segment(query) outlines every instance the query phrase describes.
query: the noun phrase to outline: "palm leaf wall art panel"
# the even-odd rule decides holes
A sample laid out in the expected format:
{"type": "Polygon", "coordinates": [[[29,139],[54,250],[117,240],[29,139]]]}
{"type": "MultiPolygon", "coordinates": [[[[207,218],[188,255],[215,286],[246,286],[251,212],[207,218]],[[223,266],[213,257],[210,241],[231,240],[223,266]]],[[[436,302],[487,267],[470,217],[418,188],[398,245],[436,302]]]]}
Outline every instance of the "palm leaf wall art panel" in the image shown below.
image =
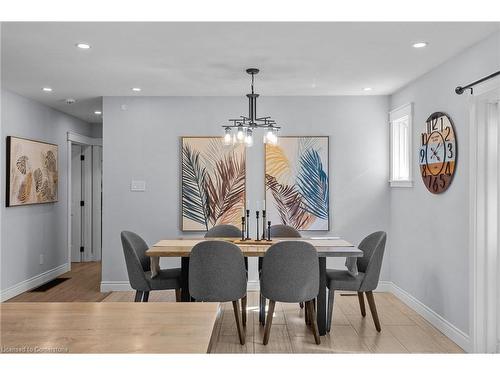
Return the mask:
{"type": "Polygon", "coordinates": [[[274,224],[280,223],[292,226],[299,230],[329,230],[330,207],[329,202],[329,138],[325,136],[311,137],[280,137],[278,145],[265,144],[265,190],[267,218],[274,224]]]}
{"type": "Polygon", "coordinates": [[[182,191],[182,231],[205,231],[218,224],[227,224],[240,225],[245,200],[246,156],[244,145],[224,146],[222,138],[218,137],[182,137],[182,173],[181,177],[182,191]]]}

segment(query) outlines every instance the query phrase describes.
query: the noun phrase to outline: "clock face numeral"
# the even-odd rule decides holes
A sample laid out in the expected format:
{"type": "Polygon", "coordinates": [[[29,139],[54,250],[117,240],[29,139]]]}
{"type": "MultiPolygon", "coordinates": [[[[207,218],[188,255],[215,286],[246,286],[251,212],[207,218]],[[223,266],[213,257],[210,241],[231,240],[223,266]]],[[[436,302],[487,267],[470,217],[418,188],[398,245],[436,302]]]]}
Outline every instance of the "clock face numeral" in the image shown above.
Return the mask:
{"type": "Polygon", "coordinates": [[[456,139],[453,124],[450,118],[445,113],[436,112],[427,119],[424,130],[421,134],[421,145],[419,151],[419,162],[421,175],[425,186],[432,193],[437,194],[446,190],[449,186],[452,180],[455,170],[457,151],[456,139]]]}

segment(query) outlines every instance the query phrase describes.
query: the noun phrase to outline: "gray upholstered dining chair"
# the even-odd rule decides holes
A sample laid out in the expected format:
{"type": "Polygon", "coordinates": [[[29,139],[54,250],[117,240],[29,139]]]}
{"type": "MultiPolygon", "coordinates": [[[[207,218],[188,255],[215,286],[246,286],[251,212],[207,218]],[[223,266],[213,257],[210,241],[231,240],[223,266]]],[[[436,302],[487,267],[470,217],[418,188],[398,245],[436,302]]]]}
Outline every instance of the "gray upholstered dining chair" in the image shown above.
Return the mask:
{"type": "Polygon", "coordinates": [[[206,232],[204,237],[207,238],[237,238],[241,237],[241,229],[233,225],[225,224],[221,224],[213,227],[206,232]]]}
{"type": "Polygon", "coordinates": [[[364,253],[363,257],[357,258],[358,276],[352,276],[347,270],[337,270],[331,269],[327,270],[327,286],[329,290],[328,303],[328,311],[327,330],[330,331],[331,327],[334,298],[334,294],[336,290],[343,291],[357,291],[359,302],[362,317],[366,316],[363,292],[366,295],[374,323],[377,331],[380,332],[381,328],[373,294],[378,284],[386,241],[387,234],[382,231],[378,231],[371,234],[364,238],[358,247],[364,253]]]}
{"type": "Polygon", "coordinates": [[[238,246],[226,241],[211,240],[198,243],[193,248],[190,255],[189,272],[189,290],[190,294],[195,301],[206,302],[232,302],[239,338],[241,345],[245,345],[245,333],[243,328],[246,324],[246,304],[247,282],[243,255],[238,246]],[[242,308],[241,317],[242,323],[240,323],[240,309],[239,300],[242,300],[242,308]]]}
{"type": "Polygon", "coordinates": [[[281,302],[292,303],[306,301],[306,308],[310,318],[316,344],[320,345],[320,338],[316,318],[314,299],[317,297],[319,290],[319,263],[316,249],[310,243],[299,241],[284,241],[272,245],[267,251],[263,258],[261,284],[261,292],[264,297],[270,300],[268,313],[266,321],[263,344],[266,345],[269,341],[271,327],[276,301],[281,302]]]}
{"type": "Polygon", "coordinates": [[[128,231],[121,231],[121,238],[126,264],[130,285],[136,291],[135,302],[148,302],[150,291],[157,290],[170,290],[174,289],[176,293],[176,302],[180,301],[180,284],[181,268],[163,269],[159,271],[158,275],[153,278],[151,277],[150,262],[150,258],[144,254],[149,249],[146,243],[138,234],[128,231]]]}
{"type": "Polygon", "coordinates": [[[272,237],[291,238],[298,238],[302,237],[300,233],[294,228],[290,226],[281,224],[275,224],[277,225],[272,225],[270,229],[271,235],[271,239],[272,237]]]}
{"type": "MultiPolygon", "coordinates": [[[[240,229],[233,225],[225,224],[221,224],[213,227],[206,232],[204,238],[241,238],[241,229],[240,229]]],[[[246,256],[244,259],[245,264],[245,268],[248,275],[248,259],[246,256]]]]}
{"type": "MultiPolygon", "coordinates": [[[[271,238],[300,238],[302,237],[298,230],[288,225],[280,224],[275,224],[270,227],[271,238]]],[[[261,295],[259,300],[260,310],[265,309],[266,302],[263,296],[261,295]]],[[[262,316],[261,317],[261,323],[265,323],[265,317],[263,312],[261,312],[262,316]]],[[[259,258],[259,270],[262,266],[262,258],[259,258]]],[[[300,301],[299,305],[301,309],[304,307],[304,303],[300,301]]]]}

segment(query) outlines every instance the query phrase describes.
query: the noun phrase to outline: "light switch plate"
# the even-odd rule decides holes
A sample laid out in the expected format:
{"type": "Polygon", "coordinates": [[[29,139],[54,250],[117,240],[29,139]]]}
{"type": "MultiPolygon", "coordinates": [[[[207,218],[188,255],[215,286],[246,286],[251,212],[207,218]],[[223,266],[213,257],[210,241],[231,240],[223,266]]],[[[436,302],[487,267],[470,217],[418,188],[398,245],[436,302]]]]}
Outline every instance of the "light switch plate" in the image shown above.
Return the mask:
{"type": "Polygon", "coordinates": [[[145,181],[137,180],[132,180],[131,183],[131,191],[140,192],[145,191],[146,189],[146,183],[145,181]]]}

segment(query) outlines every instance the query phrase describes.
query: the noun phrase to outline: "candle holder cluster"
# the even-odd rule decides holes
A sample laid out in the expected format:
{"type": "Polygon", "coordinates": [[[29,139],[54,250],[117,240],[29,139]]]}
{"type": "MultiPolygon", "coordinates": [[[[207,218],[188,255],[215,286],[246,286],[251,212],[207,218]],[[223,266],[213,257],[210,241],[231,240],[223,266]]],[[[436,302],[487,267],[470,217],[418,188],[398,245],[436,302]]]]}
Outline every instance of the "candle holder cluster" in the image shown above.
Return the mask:
{"type": "MultiPolygon", "coordinates": [[[[260,211],[256,211],[256,237],[255,241],[271,241],[271,230],[270,232],[271,225],[271,221],[267,221],[267,237],[266,234],[266,210],[262,210],[262,235],[260,235],[260,211]]],[[[252,240],[250,236],[250,210],[245,210],[246,216],[241,216],[241,241],[248,241],[252,240]]]]}

